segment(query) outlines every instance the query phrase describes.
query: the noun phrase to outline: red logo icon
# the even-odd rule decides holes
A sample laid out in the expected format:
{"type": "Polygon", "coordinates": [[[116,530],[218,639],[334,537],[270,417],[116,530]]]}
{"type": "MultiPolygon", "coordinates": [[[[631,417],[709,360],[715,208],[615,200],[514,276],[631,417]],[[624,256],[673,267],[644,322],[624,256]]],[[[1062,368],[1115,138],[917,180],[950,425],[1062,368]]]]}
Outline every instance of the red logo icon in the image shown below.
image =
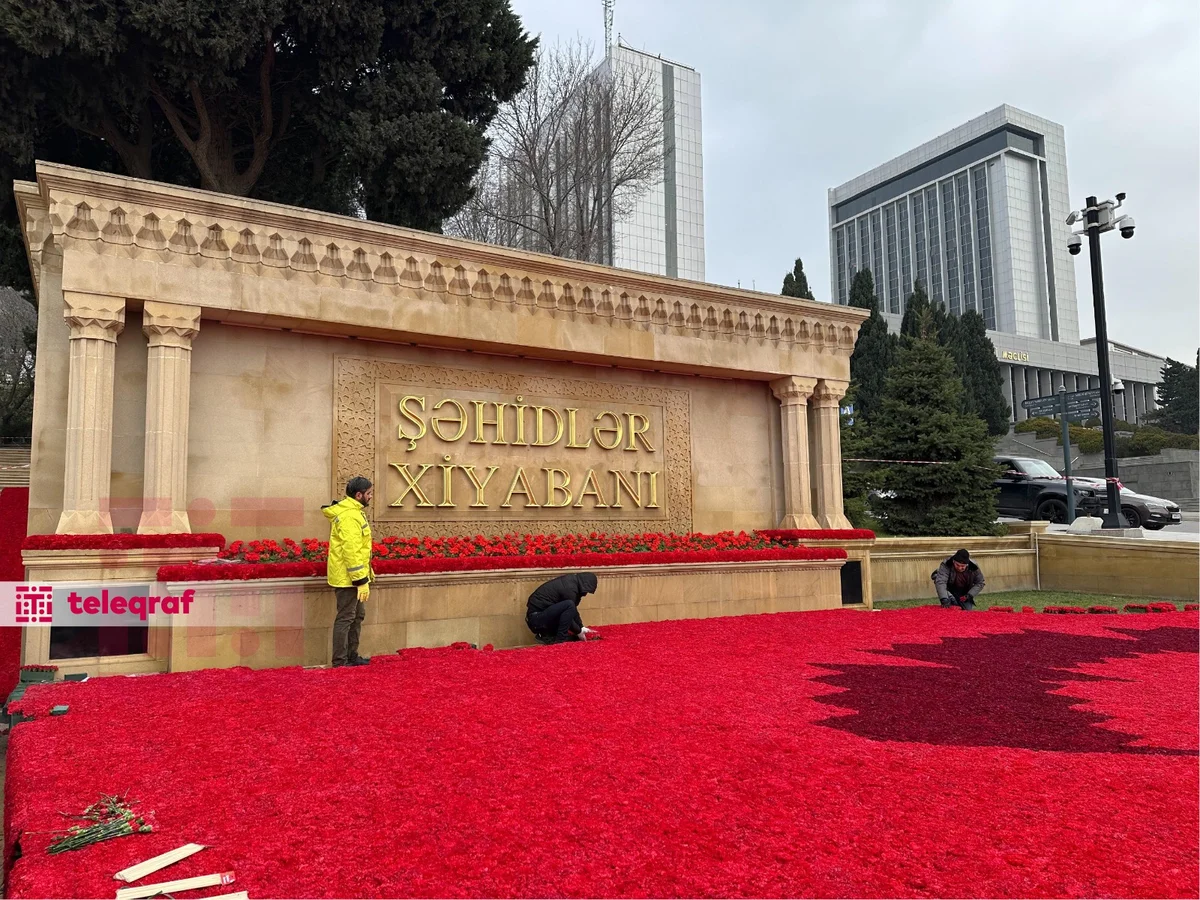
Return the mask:
{"type": "Polygon", "coordinates": [[[51,586],[17,585],[15,595],[15,623],[22,624],[43,623],[48,624],[52,623],[52,598],[53,594],[51,586]]]}

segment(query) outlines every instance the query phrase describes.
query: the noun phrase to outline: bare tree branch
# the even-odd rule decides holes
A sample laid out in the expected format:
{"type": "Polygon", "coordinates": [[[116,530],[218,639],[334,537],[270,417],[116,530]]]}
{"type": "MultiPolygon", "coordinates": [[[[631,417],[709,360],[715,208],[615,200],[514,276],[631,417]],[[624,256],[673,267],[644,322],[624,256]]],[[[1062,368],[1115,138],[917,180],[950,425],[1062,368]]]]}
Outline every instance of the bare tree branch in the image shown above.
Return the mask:
{"type": "Polygon", "coordinates": [[[490,132],[491,148],[488,160],[476,176],[473,199],[444,226],[446,232],[468,238],[598,262],[612,262],[611,233],[614,224],[629,216],[637,203],[663,177],[663,110],[660,86],[652,71],[594,63],[590,47],[578,41],[539,51],[525,89],[499,112],[490,132]]]}

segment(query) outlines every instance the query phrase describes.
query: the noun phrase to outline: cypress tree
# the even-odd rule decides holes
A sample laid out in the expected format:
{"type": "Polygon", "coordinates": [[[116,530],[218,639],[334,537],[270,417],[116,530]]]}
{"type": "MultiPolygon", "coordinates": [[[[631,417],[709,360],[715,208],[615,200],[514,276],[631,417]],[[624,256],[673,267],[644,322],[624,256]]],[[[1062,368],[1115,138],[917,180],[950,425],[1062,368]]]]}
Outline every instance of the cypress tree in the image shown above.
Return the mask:
{"type": "Polygon", "coordinates": [[[1196,434],[1200,425],[1200,379],[1197,374],[1200,369],[1200,351],[1197,355],[1197,367],[1168,358],[1161,372],[1161,380],[1157,386],[1157,394],[1160,407],[1149,417],[1151,421],[1166,430],[1186,434],[1196,434]]]}
{"type": "Polygon", "coordinates": [[[878,409],[887,372],[895,356],[896,338],[888,332],[888,327],[880,313],[878,300],[875,295],[871,272],[865,269],[856,273],[852,281],[849,297],[849,306],[870,310],[871,315],[861,326],[850,364],[855,420],[869,421],[878,409]]]}
{"type": "Polygon", "coordinates": [[[948,317],[955,325],[948,339],[941,342],[953,355],[964,386],[964,409],[975,414],[986,423],[990,435],[997,436],[1008,434],[1011,408],[1005,399],[1003,389],[1003,373],[992,342],[986,332],[986,324],[978,312],[970,310],[956,320],[948,317]]]}
{"type": "MultiPolygon", "coordinates": [[[[983,420],[962,410],[962,386],[950,354],[930,337],[905,337],[887,379],[879,413],[871,423],[869,434],[870,455],[880,459],[931,461],[936,465],[886,464],[876,469],[872,479],[880,495],[871,503],[888,533],[902,536],[989,535],[998,532],[995,479],[998,473],[992,461],[992,447],[983,420]]],[[[933,311],[917,311],[913,322],[929,321],[933,311]]]]}
{"type": "Polygon", "coordinates": [[[909,300],[901,327],[901,334],[910,337],[922,337],[933,339],[950,353],[964,388],[961,401],[961,409],[984,420],[991,435],[1002,435],[1008,432],[1010,409],[1003,395],[1003,376],[994,346],[987,334],[983,318],[976,311],[967,311],[959,317],[950,316],[941,302],[931,302],[918,282],[909,300]]]}
{"type": "Polygon", "coordinates": [[[794,264],[793,272],[786,274],[784,280],[781,295],[811,300],[815,298],[809,286],[803,267],[802,260],[797,258],[794,264]]]}

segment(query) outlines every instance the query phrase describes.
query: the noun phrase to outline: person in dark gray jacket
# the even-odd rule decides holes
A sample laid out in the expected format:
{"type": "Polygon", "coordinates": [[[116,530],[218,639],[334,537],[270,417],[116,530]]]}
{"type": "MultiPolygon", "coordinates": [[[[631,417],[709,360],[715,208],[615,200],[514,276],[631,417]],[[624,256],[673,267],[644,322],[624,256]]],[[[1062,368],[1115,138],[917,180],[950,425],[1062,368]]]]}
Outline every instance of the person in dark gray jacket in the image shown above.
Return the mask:
{"type": "Polygon", "coordinates": [[[585,640],[590,630],[583,626],[578,608],[583,596],[595,593],[598,581],[596,574],[585,572],[563,575],[542,584],[528,597],[526,621],[528,626],[538,640],[543,643],[559,643],[569,641],[585,640]]]}
{"type": "Polygon", "coordinates": [[[982,571],[976,563],[972,561],[966,549],[960,549],[951,557],[944,561],[932,575],[937,595],[942,607],[947,608],[956,606],[965,610],[975,609],[975,599],[985,586],[985,580],[982,571]]]}

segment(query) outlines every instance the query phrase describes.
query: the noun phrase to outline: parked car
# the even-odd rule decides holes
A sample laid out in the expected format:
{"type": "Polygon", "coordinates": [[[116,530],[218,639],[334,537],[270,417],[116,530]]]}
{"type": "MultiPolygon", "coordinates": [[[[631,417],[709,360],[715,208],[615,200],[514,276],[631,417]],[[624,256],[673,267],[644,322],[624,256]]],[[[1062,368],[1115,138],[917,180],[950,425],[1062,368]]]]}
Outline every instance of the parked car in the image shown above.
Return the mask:
{"type": "MultiPolygon", "coordinates": [[[[1000,515],[1027,520],[1045,520],[1055,523],[1066,523],[1068,510],[1066,480],[1049,464],[1039,459],[997,456],[994,461],[1005,469],[995,483],[999,489],[998,510],[1000,515]]],[[[1101,516],[1105,509],[1105,493],[1091,487],[1075,486],[1075,502],[1077,515],[1101,516]]]]}
{"type": "MultiPolygon", "coordinates": [[[[1119,483],[1122,514],[1128,526],[1132,528],[1143,527],[1149,530],[1159,530],[1171,524],[1179,524],[1182,520],[1181,508],[1172,501],[1135,492],[1119,483]]],[[[1073,477],[1073,483],[1097,490],[1101,494],[1106,493],[1106,483],[1103,479],[1084,477],[1073,477]]]]}

